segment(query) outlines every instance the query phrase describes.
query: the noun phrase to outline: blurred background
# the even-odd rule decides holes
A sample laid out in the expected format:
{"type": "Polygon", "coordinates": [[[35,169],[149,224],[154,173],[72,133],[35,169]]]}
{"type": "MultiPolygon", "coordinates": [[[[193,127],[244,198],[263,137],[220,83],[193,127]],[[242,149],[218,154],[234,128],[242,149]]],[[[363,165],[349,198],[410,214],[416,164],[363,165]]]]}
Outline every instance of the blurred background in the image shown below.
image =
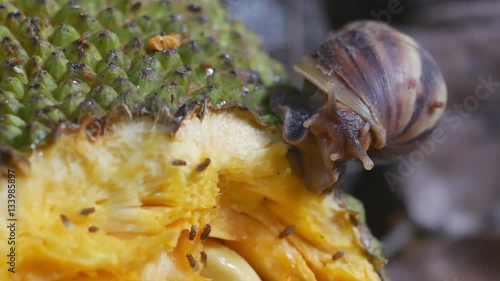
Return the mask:
{"type": "Polygon", "coordinates": [[[493,281],[500,279],[500,1],[486,0],[475,1],[426,0],[222,0],[229,9],[233,18],[244,22],[261,36],[263,46],[272,56],[285,64],[294,85],[300,87],[302,79],[292,72],[294,62],[321,44],[340,26],[353,20],[368,19],[383,21],[411,35],[431,52],[442,69],[448,85],[449,97],[445,120],[438,125],[444,130],[446,141],[438,144],[422,163],[411,165],[401,174],[401,160],[365,173],[356,163],[350,167],[345,188],[365,203],[368,222],[375,235],[383,241],[386,253],[390,261],[387,267],[387,274],[392,281],[493,281]],[[397,181],[387,181],[388,172],[399,176],[397,181]]]}

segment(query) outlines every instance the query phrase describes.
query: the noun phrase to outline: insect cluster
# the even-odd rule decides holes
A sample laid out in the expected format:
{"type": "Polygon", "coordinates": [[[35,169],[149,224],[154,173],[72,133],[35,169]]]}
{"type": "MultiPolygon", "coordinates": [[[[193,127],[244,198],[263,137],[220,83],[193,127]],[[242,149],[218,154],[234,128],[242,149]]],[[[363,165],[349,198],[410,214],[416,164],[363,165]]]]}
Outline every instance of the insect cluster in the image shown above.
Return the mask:
{"type": "Polygon", "coordinates": [[[414,149],[418,143],[429,135],[443,113],[447,98],[446,84],[439,68],[429,53],[410,37],[382,23],[371,21],[359,21],[345,26],[336,33],[333,38],[308,55],[304,57],[295,65],[295,69],[305,80],[302,92],[290,90],[274,92],[271,96],[271,106],[284,123],[283,138],[295,148],[288,155],[298,160],[307,185],[311,191],[320,192],[335,186],[341,181],[346,162],[355,158],[361,160],[365,169],[370,170],[374,164],[371,158],[389,158],[414,149]]]}

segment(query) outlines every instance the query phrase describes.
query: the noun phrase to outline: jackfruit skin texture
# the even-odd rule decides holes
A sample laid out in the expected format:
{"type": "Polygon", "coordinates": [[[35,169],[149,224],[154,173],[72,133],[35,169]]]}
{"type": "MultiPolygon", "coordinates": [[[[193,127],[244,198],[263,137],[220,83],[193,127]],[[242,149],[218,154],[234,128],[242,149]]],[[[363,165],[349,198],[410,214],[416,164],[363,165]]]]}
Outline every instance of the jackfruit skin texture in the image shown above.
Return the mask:
{"type": "Polygon", "coordinates": [[[1,62],[0,99],[0,144],[5,144],[22,151],[31,150],[50,142],[61,128],[77,128],[85,117],[102,119],[120,105],[125,105],[127,113],[133,115],[147,115],[166,123],[174,133],[185,115],[197,104],[209,102],[213,108],[218,109],[240,106],[251,110],[260,122],[269,125],[278,121],[267,106],[267,87],[283,80],[282,67],[260,50],[258,38],[240,23],[228,20],[226,12],[217,1],[149,1],[137,2],[117,0],[113,1],[58,1],[54,0],[32,1],[18,1],[0,2],[0,58],[1,62]],[[156,35],[168,35],[176,32],[182,38],[180,48],[171,50],[155,50],[148,47],[148,41],[156,35]]]}
{"type": "MultiPolygon", "coordinates": [[[[308,193],[300,179],[293,176],[285,156],[287,149],[281,138],[279,121],[271,112],[267,104],[269,88],[284,81],[282,67],[260,50],[258,38],[238,22],[228,21],[226,12],[217,1],[201,0],[142,1],[138,2],[115,0],[103,1],[21,0],[0,2],[0,128],[0,166],[12,168],[19,172],[19,197],[24,199],[19,208],[19,253],[37,253],[19,257],[17,280],[207,280],[199,274],[203,243],[200,231],[192,240],[188,229],[193,225],[201,229],[209,222],[214,226],[208,244],[223,242],[250,263],[264,280],[379,280],[378,273],[384,262],[364,222],[362,208],[356,200],[336,194],[320,195],[308,193]],[[167,36],[174,33],[181,34],[181,46],[174,50],[153,50],[147,42],[158,35],[167,36]],[[280,236],[291,225],[296,225],[294,232],[284,238],[280,236]],[[94,214],[81,215],[90,206],[95,207],[94,214]],[[186,253],[193,254],[196,265],[192,267],[186,253]],[[212,161],[208,167],[199,166],[208,159],[212,161]],[[160,276],[166,272],[179,275],[160,276]]],[[[0,199],[4,202],[6,183],[1,179],[0,199]]]]}

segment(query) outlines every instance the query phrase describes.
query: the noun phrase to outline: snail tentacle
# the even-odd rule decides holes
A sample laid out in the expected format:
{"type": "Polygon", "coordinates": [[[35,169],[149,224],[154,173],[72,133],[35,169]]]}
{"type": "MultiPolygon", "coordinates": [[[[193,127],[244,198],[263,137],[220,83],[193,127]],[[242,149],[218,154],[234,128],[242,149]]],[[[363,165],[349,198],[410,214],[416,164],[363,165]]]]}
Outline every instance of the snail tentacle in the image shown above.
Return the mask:
{"type": "Polygon", "coordinates": [[[327,161],[345,161],[356,158],[362,161],[365,169],[369,170],[373,168],[373,162],[367,153],[369,147],[372,139],[370,132],[370,127],[369,123],[365,121],[357,114],[342,104],[336,104],[335,110],[327,106],[321,109],[319,113],[314,115],[304,123],[304,127],[309,128],[310,132],[319,140],[318,145],[323,146],[324,153],[329,156],[327,161]]]}
{"type": "Polygon", "coordinates": [[[443,113],[447,98],[446,84],[439,68],[429,53],[410,37],[383,23],[372,21],[359,21],[345,26],[338,31],[333,38],[305,56],[295,65],[295,69],[305,80],[302,93],[271,95],[271,107],[284,122],[283,137],[292,146],[304,173],[306,184],[311,191],[320,192],[331,189],[339,184],[346,162],[356,158],[361,160],[365,169],[370,170],[374,164],[370,157],[386,159],[410,151],[433,130],[443,113]]]}

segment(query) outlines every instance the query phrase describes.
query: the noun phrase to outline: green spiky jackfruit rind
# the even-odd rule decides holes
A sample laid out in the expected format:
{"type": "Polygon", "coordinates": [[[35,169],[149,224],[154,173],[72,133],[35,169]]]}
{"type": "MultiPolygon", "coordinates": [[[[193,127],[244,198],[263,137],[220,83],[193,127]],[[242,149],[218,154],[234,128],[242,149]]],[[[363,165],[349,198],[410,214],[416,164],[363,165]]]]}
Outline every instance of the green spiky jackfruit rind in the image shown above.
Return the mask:
{"type": "Polygon", "coordinates": [[[228,21],[226,12],[217,1],[203,0],[192,0],[148,1],[137,2],[117,0],[99,1],[71,1],[57,0],[35,1],[23,0],[0,2],[0,57],[2,74],[0,78],[0,120],[11,120],[11,116],[17,116],[24,123],[5,121],[0,123],[0,145],[7,145],[19,151],[29,151],[50,141],[49,137],[63,121],[78,124],[86,117],[101,118],[118,105],[125,105],[132,114],[153,115],[166,112],[178,118],[180,109],[186,110],[186,103],[199,103],[205,98],[216,110],[236,105],[251,110],[260,123],[268,125],[278,124],[278,120],[267,106],[268,98],[268,88],[284,79],[282,67],[261,50],[257,36],[248,30],[240,23],[228,21]],[[180,47],[175,50],[153,50],[148,47],[148,40],[156,35],[167,35],[173,32],[180,34],[183,39],[180,47]]]}

